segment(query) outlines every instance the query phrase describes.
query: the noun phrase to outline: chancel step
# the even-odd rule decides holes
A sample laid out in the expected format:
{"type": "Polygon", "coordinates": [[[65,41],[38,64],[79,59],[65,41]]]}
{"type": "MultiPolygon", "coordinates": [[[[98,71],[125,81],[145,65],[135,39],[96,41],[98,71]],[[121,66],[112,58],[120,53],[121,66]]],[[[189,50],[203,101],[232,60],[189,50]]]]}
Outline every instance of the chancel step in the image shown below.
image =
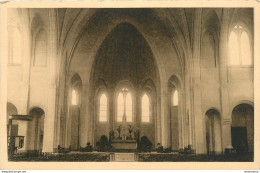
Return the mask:
{"type": "Polygon", "coordinates": [[[132,162],[137,161],[137,160],[136,156],[137,157],[135,153],[111,153],[110,156],[110,161],[119,162],[132,162]]]}

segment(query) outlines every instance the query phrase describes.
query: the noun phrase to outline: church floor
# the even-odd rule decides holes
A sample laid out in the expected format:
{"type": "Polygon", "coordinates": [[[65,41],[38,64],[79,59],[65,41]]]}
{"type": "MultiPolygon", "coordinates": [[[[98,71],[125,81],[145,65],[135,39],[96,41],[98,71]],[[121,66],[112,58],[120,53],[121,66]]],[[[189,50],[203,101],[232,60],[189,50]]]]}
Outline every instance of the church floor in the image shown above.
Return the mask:
{"type": "Polygon", "coordinates": [[[13,161],[15,162],[20,161],[45,162],[60,161],[60,162],[64,161],[77,162],[107,162],[111,161],[118,162],[123,161],[127,162],[131,161],[148,162],[250,162],[254,161],[252,153],[239,154],[217,155],[207,155],[203,154],[199,155],[191,154],[193,155],[187,155],[172,153],[120,153],[98,152],[85,153],[77,152],[62,154],[51,154],[47,156],[37,156],[15,155],[11,158],[9,158],[9,161],[13,161]]]}

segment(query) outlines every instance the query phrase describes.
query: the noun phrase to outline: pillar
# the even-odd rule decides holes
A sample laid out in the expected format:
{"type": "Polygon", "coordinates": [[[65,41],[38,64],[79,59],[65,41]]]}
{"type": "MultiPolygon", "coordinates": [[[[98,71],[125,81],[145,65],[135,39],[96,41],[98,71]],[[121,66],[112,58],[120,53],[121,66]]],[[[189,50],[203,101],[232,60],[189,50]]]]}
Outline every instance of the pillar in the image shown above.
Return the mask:
{"type": "Polygon", "coordinates": [[[168,123],[169,113],[167,109],[168,108],[167,101],[168,100],[167,95],[167,85],[165,83],[167,82],[162,82],[161,85],[161,113],[160,111],[161,115],[161,145],[165,147],[166,148],[168,147],[168,143],[169,139],[168,140],[169,136],[168,138],[169,135],[168,130],[168,123]]]}
{"type": "Polygon", "coordinates": [[[54,151],[55,137],[55,119],[56,107],[54,107],[56,100],[56,80],[55,82],[56,76],[56,69],[57,49],[57,35],[56,30],[57,32],[56,23],[56,10],[54,9],[49,9],[49,33],[48,37],[49,37],[48,52],[48,56],[49,56],[51,61],[49,69],[48,69],[50,73],[51,79],[50,84],[49,82],[50,87],[50,91],[48,96],[48,110],[45,114],[44,125],[44,135],[43,148],[43,152],[52,152],[54,151]]]}
{"type": "Polygon", "coordinates": [[[201,154],[206,152],[205,137],[204,131],[203,129],[205,121],[205,120],[204,116],[202,112],[201,97],[201,88],[200,67],[200,46],[201,42],[200,41],[201,39],[202,9],[195,9],[194,20],[194,28],[193,49],[193,58],[192,56],[193,64],[193,80],[194,80],[192,102],[193,106],[192,127],[195,136],[195,140],[192,141],[196,143],[195,144],[196,154],[201,154]]]}
{"type": "Polygon", "coordinates": [[[227,67],[228,63],[227,64],[228,56],[228,30],[230,15],[230,9],[225,9],[225,7],[222,11],[221,27],[220,32],[219,54],[219,58],[220,58],[219,62],[220,82],[220,86],[221,110],[222,134],[223,150],[226,148],[232,148],[231,141],[231,117],[229,107],[229,97],[227,71],[227,67]]]}

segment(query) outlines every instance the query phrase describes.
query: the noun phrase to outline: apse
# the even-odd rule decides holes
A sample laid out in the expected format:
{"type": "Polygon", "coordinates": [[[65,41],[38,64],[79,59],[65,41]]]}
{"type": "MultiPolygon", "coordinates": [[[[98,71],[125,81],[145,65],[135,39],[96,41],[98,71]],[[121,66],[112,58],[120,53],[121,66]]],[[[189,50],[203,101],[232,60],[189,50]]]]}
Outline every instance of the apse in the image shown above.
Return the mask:
{"type": "Polygon", "coordinates": [[[127,124],[131,124],[136,129],[140,129],[140,136],[146,136],[155,144],[155,129],[156,103],[156,88],[158,88],[159,80],[159,76],[155,60],[152,52],[144,37],[142,35],[132,24],[126,23],[120,23],[108,35],[101,45],[96,56],[95,63],[91,70],[94,70],[91,82],[92,82],[92,89],[93,93],[99,93],[94,96],[93,100],[95,107],[95,128],[94,135],[95,141],[98,141],[102,135],[109,136],[108,132],[112,130],[116,131],[122,122],[123,112],[124,112],[123,97],[121,91],[125,88],[128,92],[126,99],[126,108],[127,124]],[[107,112],[104,114],[108,116],[106,122],[101,122],[98,113],[100,109],[101,103],[99,98],[104,92],[108,102],[109,108],[106,108],[107,112]],[[154,99],[149,101],[148,107],[142,106],[142,96],[144,95],[154,99]],[[142,122],[145,117],[141,117],[144,109],[149,110],[149,122],[142,122]],[[147,90],[147,81],[151,81],[153,87],[147,90]]]}
{"type": "Polygon", "coordinates": [[[134,26],[128,23],[121,23],[114,28],[104,41],[101,46],[97,54],[96,59],[94,78],[95,81],[101,78],[108,84],[114,86],[121,80],[129,80],[135,86],[146,79],[150,78],[154,81],[157,81],[158,72],[155,64],[153,55],[151,50],[149,46],[141,34],[137,30],[134,26]]]}

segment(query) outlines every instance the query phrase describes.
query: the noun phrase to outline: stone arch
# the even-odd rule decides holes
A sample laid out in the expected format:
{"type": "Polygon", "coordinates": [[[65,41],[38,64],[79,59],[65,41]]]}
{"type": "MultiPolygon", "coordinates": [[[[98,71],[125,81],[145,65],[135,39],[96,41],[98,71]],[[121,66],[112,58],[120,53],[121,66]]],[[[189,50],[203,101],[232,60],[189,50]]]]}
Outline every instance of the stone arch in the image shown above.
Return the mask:
{"type": "MultiPolygon", "coordinates": [[[[7,136],[10,136],[11,130],[12,127],[10,127],[11,125],[9,123],[9,119],[10,119],[12,115],[17,115],[18,113],[18,111],[15,105],[9,102],[7,102],[7,112],[6,116],[7,115],[6,119],[7,129],[7,136]]],[[[17,124],[16,122],[12,122],[12,124],[17,124]]],[[[17,126],[17,130],[18,132],[18,128],[17,126]]]]}
{"type": "Polygon", "coordinates": [[[156,140],[157,128],[158,124],[156,123],[158,118],[157,116],[158,102],[157,98],[158,98],[156,90],[156,87],[152,79],[151,78],[147,78],[142,85],[142,90],[141,88],[140,94],[138,94],[137,103],[138,101],[137,108],[137,123],[141,125],[139,126],[140,132],[140,136],[147,136],[149,140],[153,143],[154,146],[156,146],[156,140]],[[142,120],[142,110],[143,108],[142,103],[142,99],[144,95],[145,94],[148,96],[149,100],[150,121],[147,123],[148,122],[143,123],[142,120]]]}
{"type": "Polygon", "coordinates": [[[244,8],[239,8],[241,9],[234,9],[233,13],[230,20],[229,28],[229,32],[228,36],[229,36],[233,29],[235,25],[241,25],[248,35],[250,42],[251,54],[253,57],[254,49],[254,30],[253,15],[253,11],[248,8],[242,9],[244,8]]]}
{"type": "MultiPolygon", "coordinates": [[[[94,107],[92,91],[93,91],[92,77],[94,72],[93,68],[95,63],[95,58],[100,47],[112,30],[122,23],[127,23],[134,26],[147,43],[154,57],[155,64],[157,65],[158,71],[158,80],[154,82],[156,86],[157,90],[156,94],[159,100],[157,106],[157,114],[160,115],[162,110],[164,111],[165,107],[161,105],[166,99],[161,100],[161,95],[160,93],[167,89],[167,82],[161,83],[161,81],[167,81],[169,74],[166,74],[166,70],[165,65],[169,68],[174,67],[173,71],[179,76],[182,76],[182,65],[175,65],[180,64],[173,41],[169,36],[169,32],[163,32],[168,29],[161,20],[160,16],[151,9],[145,9],[145,12],[137,9],[119,9],[113,10],[105,9],[103,10],[91,11],[86,17],[78,29],[74,26],[71,27],[77,30],[76,34],[66,36],[67,40],[71,40],[71,43],[67,42],[66,47],[67,55],[66,60],[67,66],[65,63],[61,65],[61,68],[66,71],[72,71],[77,68],[78,72],[82,74],[82,78],[86,83],[88,94],[85,105],[88,105],[88,111],[89,119],[93,124],[94,107]],[[78,61],[86,66],[78,66],[78,61]],[[143,14],[147,16],[144,21],[143,14]],[[165,85],[162,89],[161,85],[165,85]]],[[[92,141],[94,140],[93,133],[93,128],[90,128],[88,135],[88,139],[92,141]]],[[[160,142],[161,135],[159,131],[156,137],[157,137],[160,142]]],[[[84,9],[80,15],[85,14],[84,9]]],[[[79,19],[74,21],[78,24],[79,19]]],[[[63,83],[63,80],[59,81],[63,83]]],[[[158,124],[160,125],[158,120],[158,124]]]]}
{"type": "Polygon", "coordinates": [[[35,36],[38,32],[39,30],[45,26],[45,24],[40,14],[39,13],[35,13],[30,25],[30,29],[31,29],[32,36],[35,36]]]}
{"type": "Polygon", "coordinates": [[[234,108],[238,105],[243,104],[247,104],[253,107],[254,107],[254,102],[252,100],[248,99],[249,100],[245,99],[243,100],[236,101],[232,103],[231,103],[230,107],[232,108],[230,113],[232,116],[232,112],[234,108]]]}
{"type": "Polygon", "coordinates": [[[201,37],[202,35],[201,42],[201,62],[203,67],[208,68],[216,68],[218,64],[218,59],[219,45],[220,25],[220,21],[215,10],[213,9],[208,9],[203,11],[203,15],[202,32],[201,37]]]}
{"type": "Polygon", "coordinates": [[[232,116],[231,131],[232,145],[235,150],[239,153],[248,152],[254,152],[254,108],[251,104],[245,103],[241,103],[234,107],[232,111],[232,116]]]}
{"type": "MultiPolygon", "coordinates": [[[[153,36],[149,35],[152,34],[146,29],[149,28],[154,27],[154,29],[159,27],[160,29],[158,30],[162,30],[163,26],[157,25],[159,26],[150,26],[150,24],[148,21],[144,21],[141,23],[136,19],[134,19],[130,12],[126,15],[120,16],[121,15],[116,15],[110,16],[113,13],[120,13],[118,12],[109,12],[106,14],[111,17],[107,20],[111,20],[111,22],[106,23],[103,25],[100,24],[100,27],[96,29],[100,30],[100,34],[95,38],[100,38],[95,40],[92,44],[97,43],[97,46],[94,48],[90,48],[87,50],[92,50],[87,54],[90,54],[86,56],[90,56],[93,57],[97,51],[97,49],[106,37],[109,32],[119,24],[123,22],[127,22],[135,26],[139,32],[143,35],[146,40],[151,48],[151,49],[156,57],[155,57],[157,64],[161,67],[157,68],[159,69],[160,78],[163,76],[167,76],[164,74],[160,74],[162,73],[164,69],[161,65],[166,64],[160,60],[164,58],[159,58],[159,54],[162,54],[161,49],[152,41],[153,36]],[[104,28],[106,28],[106,32],[104,32],[104,28]]],[[[77,44],[73,46],[74,48],[73,53],[71,53],[72,57],[69,57],[73,59],[68,62],[72,62],[74,58],[78,48],[79,44],[81,44],[83,37],[90,36],[90,33],[86,34],[85,33],[81,33],[81,39],[79,39],[77,44]]],[[[94,19],[98,20],[97,19],[98,14],[96,14],[89,18],[88,25],[90,25],[83,29],[85,30],[92,25],[94,19]]],[[[165,38],[161,38],[164,40],[169,36],[164,35],[165,38]]],[[[171,40],[168,40],[168,44],[172,44],[171,40]]],[[[103,19],[102,18],[101,23],[107,19],[103,19]]],[[[167,46],[168,48],[166,49],[172,49],[171,47],[167,46]]],[[[154,17],[151,17],[151,20],[156,17],[152,16],[154,17]]],[[[85,43],[86,46],[88,46],[88,43],[85,43]]],[[[92,32],[93,29],[89,30],[92,32]]],[[[160,56],[163,57],[167,57],[165,56],[160,56]]],[[[93,42],[91,41],[89,40],[89,42],[93,42]]],[[[95,35],[94,32],[93,35],[95,35]]],[[[157,43],[159,39],[158,38],[157,43]]],[[[148,14],[151,15],[153,14],[148,14]]],[[[160,19],[155,19],[158,20],[160,19]]],[[[67,63],[70,64],[72,63],[67,63]]]]}
{"type": "Polygon", "coordinates": [[[253,32],[253,19],[252,21],[253,17],[253,11],[251,9],[247,8],[241,8],[239,9],[234,9],[233,14],[231,16],[229,28],[231,29],[237,24],[239,24],[246,28],[246,29],[249,33],[249,35],[250,33],[252,38],[253,34],[252,36],[253,32]]]}
{"type": "Polygon", "coordinates": [[[123,88],[127,88],[129,93],[131,94],[132,100],[132,111],[133,119],[132,123],[136,122],[136,95],[137,91],[136,93],[136,88],[132,83],[131,81],[127,80],[122,80],[120,81],[119,81],[114,90],[114,97],[113,95],[114,103],[115,103],[114,106],[114,115],[115,123],[113,124],[117,125],[114,127],[116,129],[118,124],[116,119],[117,117],[117,102],[119,94],[123,88]]]}
{"type": "Polygon", "coordinates": [[[219,111],[215,109],[208,109],[205,114],[206,117],[205,126],[206,131],[205,129],[206,150],[207,154],[213,154],[218,153],[218,154],[222,152],[222,146],[221,127],[221,117],[219,111]]]}
{"type": "Polygon", "coordinates": [[[112,105],[111,96],[112,95],[107,85],[103,79],[101,79],[95,84],[96,88],[94,98],[94,118],[93,116],[94,122],[94,126],[93,126],[95,130],[94,139],[95,142],[99,141],[101,136],[104,135],[108,136],[108,132],[110,131],[110,127],[114,118],[112,114],[111,115],[110,107],[108,107],[112,105]],[[106,96],[107,102],[107,121],[103,122],[100,122],[99,118],[100,114],[100,99],[103,94],[106,96]]]}
{"type": "Polygon", "coordinates": [[[181,115],[182,109],[183,104],[181,103],[183,102],[182,95],[182,86],[181,82],[177,76],[175,75],[173,75],[169,78],[168,83],[168,112],[169,120],[167,124],[168,126],[168,130],[169,134],[168,137],[169,145],[171,148],[171,149],[176,151],[177,150],[181,147],[182,143],[182,136],[181,132],[182,124],[181,126],[182,119],[181,115]],[[178,95],[178,105],[176,106],[174,106],[172,102],[172,98],[174,93],[179,94],[178,95]]]}
{"type": "Polygon", "coordinates": [[[32,153],[37,153],[42,152],[43,148],[44,132],[44,124],[45,112],[42,108],[35,106],[30,109],[29,114],[30,115],[32,116],[32,121],[29,121],[27,126],[27,130],[26,141],[25,145],[27,152],[32,153]]]}
{"type": "Polygon", "coordinates": [[[12,115],[14,114],[15,115],[19,114],[18,113],[18,111],[15,105],[10,102],[7,102],[7,118],[12,115]]]}
{"type": "Polygon", "coordinates": [[[32,50],[34,50],[34,58],[33,60],[34,66],[46,66],[47,64],[47,36],[46,31],[42,28],[40,28],[38,32],[37,32],[33,38],[33,45],[32,50]]]}
{"type": "Polygon", "coordinates": [[[81,113],[81,109],[82,89],[82,82],[81,78],[77,72],[76,74],[75,74],[71,77],[68,90],[68,98],[67,102],[68,108],[67,122],[66,135],[67,138],[65,146],[69,148],[71,150],[79,150],[80,148],[80,135],[81,113]]]}
{"type": "Polygon", "coordinates": [[[149,78],[145,80],[142,85],[142,89],[145,90],[149,90],[153,92],[156,92],[156,86],[151,78],[149,78]]]}
{"type": "MultiPolygon", "coordinates": [[[[22,24],[14,19],[10,19],[12,20],[9,20],[7,25],[8,39],[8,63],[11,64],[19,65],[23,63],[23,52],[24,54],[23,47],[23,41],[24,41],[22,24]]],[[[19,16],[18,17],[19,19],[19,16]]]]}

